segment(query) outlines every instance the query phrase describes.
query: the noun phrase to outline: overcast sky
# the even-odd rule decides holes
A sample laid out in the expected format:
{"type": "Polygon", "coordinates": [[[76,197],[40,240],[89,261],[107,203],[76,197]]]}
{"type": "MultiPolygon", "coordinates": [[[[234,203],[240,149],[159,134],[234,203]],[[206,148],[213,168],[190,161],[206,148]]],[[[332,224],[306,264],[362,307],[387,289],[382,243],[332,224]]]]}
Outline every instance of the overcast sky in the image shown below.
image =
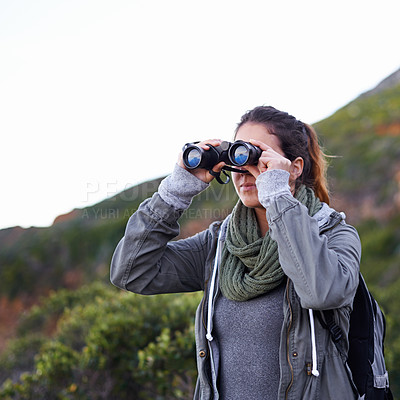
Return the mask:
{"type": "Polygon", "coordinates": [[[1,181],[0,228],[18,225],[25,227],[50,225],[56,216],[97,202],[135,184],[170,173],[183,143],[208,138],[231,139],[233,130],[241,115],[247,110],[261,104],[271,105],[289,112],[305,122],[314,123],[324,118],[379,82],[400,67],[398,18],[400,10],[399,0],[325,2],[321,1],[215,0],[125,0],[0,0],[0,159],[1,181]]]}

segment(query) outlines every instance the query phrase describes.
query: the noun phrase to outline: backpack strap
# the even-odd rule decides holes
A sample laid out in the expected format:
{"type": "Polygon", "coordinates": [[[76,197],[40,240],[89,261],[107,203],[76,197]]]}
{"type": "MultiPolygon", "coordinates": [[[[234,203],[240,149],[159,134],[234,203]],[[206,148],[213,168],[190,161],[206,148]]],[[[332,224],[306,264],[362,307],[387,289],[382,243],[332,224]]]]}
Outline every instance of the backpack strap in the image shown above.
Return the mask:
{"type": "Polygon", "coordinates": [[[343,337],[343,333],[341,329],[336,323],[334,319],[334,314],[333,310],[329,309],[331,310],[324,310],[317,313],[317,316],[321,325],[324,329],[327,329],[330,333],[332,339],[335,343],[339,342],[342,337],[343,337]],[[324,317],[323,319],[322,314],[323,312],[324,317]]]}
{"type": "Polygon", "coordinates": [[[320,323],[323,328],[328,330],[330,334],[332,340],[340,353],[345,356],[344,351],[341,345],[341,340],[343,337],[343,332],[341,328],[336,324],[334,317],[334,311],[331,309],[327,310],[316,312],[317,317],[320,323]]]}

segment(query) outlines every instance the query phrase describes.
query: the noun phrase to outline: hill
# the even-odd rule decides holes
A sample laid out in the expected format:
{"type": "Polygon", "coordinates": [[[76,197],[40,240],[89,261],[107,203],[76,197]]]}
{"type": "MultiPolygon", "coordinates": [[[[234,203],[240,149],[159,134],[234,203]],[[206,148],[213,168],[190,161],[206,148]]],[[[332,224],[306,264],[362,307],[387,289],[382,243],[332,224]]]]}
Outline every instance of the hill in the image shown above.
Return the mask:
{"type": "MultiPolygon", "coordinates": [[[[73,289],[97,279],[108,280],[108,270],[113,251],[119,240],[123,235],[125,226],[131,214],[136,211],[140,203],[155,192],[161,180],[160,178],[130,188],[93,206],[82,209],[75,209],[71,213],[58,217],[52,226],[45,228],[26,228],[17,227],[0,230],[0,293],[9,299],[22,298],[29,302],[30,298],[45,294],[50,290],[61,288],[73,289]]],[[[230,185],[222,186],[214,182],[210,189],[194,199],[191,209],[184,213],[181,220],[182,231],[180,237],[187,236],[215,220],[224,218],[230,211],[235,201],[234,188],[230,185]]]]}
{"type": "Polygon", "coordinates": [[[362,95],[339,110],[328,118],[314,125],[323,140],[323,145],[328,154],[332,156],[329,171],[333,203],[337,208],[345,210],[355,224],[369,218],[387,219],[400,211],[400,69],[373,89],[362,95]]]}

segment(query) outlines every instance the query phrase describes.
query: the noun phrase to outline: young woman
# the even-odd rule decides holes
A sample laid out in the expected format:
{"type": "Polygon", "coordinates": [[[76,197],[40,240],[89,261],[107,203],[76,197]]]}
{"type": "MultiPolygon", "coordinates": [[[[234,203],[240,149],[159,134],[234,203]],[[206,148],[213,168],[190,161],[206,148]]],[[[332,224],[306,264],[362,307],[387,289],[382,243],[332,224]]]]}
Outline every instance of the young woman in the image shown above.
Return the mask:
{"type": "MultiPolygon", "coordinates": [[[[239,200],[230,216],[223,221],[214,223],[206,230],[188,239],[171,241],[179,232],[178,218],[190,204],[192,198],[206,188],[214,176],[204,169],[186,170],[181,156],[172,174],[161,182],[158,192],[144,202],[128,222],[125,235],[116,248],[111,265],[111,280],[117,287],[143,294],[153,294],[204,290],[204,296],[196,314],[196,338],[198,377],[194,399],[247,399],[251,400],[302,399],[344,400],[357,398],[343,356],[338,351],[327,329],[323,328],[316,315],[318,310],[333,309],[336,322],[347,334],[352,303],[357,288],[361,246],[356,230],[344,222],[345,215],[330,208],[325,176],[325,161],[313,129],[285,112],[262,106],[247,112],[242,118],[235,133],[235,138],[249,142],[263,150],[257,165],[242,167],[243,173],[232,173],[239,200]]],[[[201,142],[200,146],[207,151],[207,143],[217,147],[222,141],[214,139],[201,142]]],[[[220,171],[224,164],[220,163],[213,168],[214,172],[220,171]]],[[[344,349],[349,346],[344,336],[344,349]]]]}

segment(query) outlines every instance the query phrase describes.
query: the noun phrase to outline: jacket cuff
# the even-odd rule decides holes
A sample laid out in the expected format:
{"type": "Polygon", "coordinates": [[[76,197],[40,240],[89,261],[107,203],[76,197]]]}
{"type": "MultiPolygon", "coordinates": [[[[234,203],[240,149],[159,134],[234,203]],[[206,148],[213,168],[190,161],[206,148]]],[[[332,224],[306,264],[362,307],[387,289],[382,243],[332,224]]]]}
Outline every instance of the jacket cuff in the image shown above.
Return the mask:
{"type": "Polygon", "coordinates": [[[267,209],[270,205],[273,199],[280,195],[285,194],[291,194],[289,183],[289,179],[290,175],[288,171],[277,169],[275,170],[265,171],[257,177],[256,181],[256,185],[258,190],[258,194],[259,200],[262,206],[267,209]]]}
{"type": "Polygon", "coordinates": [[[179,210],[186,210],[190,205],[193,197],[206,189],[209,185],[196,177],[185,169],[176,164],[172,174],[165,178],[160,184],[158,191],[161,198],[168,204],[179,210]]]}

